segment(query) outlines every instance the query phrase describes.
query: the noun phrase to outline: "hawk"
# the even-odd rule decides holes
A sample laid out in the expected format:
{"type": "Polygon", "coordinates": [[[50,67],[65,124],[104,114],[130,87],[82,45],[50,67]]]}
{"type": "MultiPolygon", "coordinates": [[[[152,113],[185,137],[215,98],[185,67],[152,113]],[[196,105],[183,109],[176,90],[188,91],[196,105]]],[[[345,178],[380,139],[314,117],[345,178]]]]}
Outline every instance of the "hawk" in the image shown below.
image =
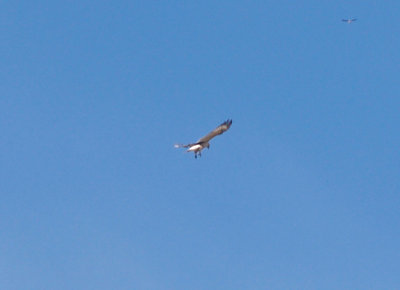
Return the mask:
{"type": "Polygon", "coordinates": [[[351,23],[357,20],[358,19],[352,18],[354,19],[342,19],[342,21],[350,24],[351,23]]]}
{"type": "Polygon", "coordinates": [[[222,134],[229,129],[233,121],[228,119],[228,120],[223,123],[216,128],[205,136],[199,139],[197,142],[185,145],[183,144],[175,144],[174,147],[177,148],[187,148],[189,149],[185,152],[194,152],[196,159],[198,155],[199,156],[201,157],[201,152],[204,148],[208,148],[209,150],[210,144],[209,146],[209,141],[216,136],[222,134]]]}

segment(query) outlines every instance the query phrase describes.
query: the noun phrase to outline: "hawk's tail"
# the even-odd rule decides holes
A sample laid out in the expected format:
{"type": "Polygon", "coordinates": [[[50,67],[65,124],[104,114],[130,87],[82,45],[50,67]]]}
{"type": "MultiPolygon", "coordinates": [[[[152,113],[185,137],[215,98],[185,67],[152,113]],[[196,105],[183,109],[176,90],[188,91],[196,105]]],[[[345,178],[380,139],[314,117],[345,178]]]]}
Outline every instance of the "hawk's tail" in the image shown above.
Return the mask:
{"type": "Polygon", "coordinates": [[[189,145],[181,144],[174,144],[174,147],[177,148],[185,148],[189,147],[189,145]]]}

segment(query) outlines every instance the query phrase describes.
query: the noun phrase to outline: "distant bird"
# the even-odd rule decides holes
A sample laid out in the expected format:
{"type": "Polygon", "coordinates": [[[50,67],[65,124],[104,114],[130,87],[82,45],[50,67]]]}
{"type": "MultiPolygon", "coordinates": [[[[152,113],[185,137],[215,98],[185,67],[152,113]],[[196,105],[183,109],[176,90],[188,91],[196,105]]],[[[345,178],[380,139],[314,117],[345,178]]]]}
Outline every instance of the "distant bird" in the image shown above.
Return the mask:
{"type": "Polygon", "coordinates": [[[350,24],[355,21],[358,20],[354,18],[352,19],[342,19],[342,21],[347,23],[350,24]]]}
{"type": "Polygon", "coordinates": [[[187,144],[188,145],[180,144],[175,144],[174,147],[177,148],[190,148],[185,152],[194,152],[195,156],[196,159],[198,157],[196,156],[201,156],[201,152],[206,146],[209,150],[210,144],[209,146],[209,141],[216,136],[222,134],[229,129],[233,121],[228,119],[228,120],[223,123],[216,128],[205,136],[201,138],[195,143],[187,144]]]}

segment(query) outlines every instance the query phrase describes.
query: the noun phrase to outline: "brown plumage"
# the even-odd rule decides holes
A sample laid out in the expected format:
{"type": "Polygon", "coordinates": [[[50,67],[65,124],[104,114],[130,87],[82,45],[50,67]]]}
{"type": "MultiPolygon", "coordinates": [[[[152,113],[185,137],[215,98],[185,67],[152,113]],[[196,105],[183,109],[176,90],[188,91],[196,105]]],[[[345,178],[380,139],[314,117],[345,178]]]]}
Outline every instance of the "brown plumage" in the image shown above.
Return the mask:
{"type": "Polygon", "coordinates": [[[201,156],[201,152],[205,147],[209,148],[209,141],[216,136],[223,134],[223,133],[229,129],[233,121],[228,119],[228,120],[223,123],[216,128],[205,136],[201,138],[195,143],[187,144],[188,145],[180,144],[175,144],[176,149],[177,148],[181,147],[188,148],[187,152],[193,151],[195,155],[195,158],[197,158],[197,155],[201,156]]]}

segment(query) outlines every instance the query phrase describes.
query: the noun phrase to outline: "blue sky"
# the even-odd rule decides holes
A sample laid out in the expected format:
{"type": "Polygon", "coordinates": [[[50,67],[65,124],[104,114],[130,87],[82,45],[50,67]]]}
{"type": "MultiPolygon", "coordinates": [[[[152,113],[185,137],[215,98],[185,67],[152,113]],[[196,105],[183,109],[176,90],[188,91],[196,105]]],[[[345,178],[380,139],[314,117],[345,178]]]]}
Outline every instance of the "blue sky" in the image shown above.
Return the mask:
{"type": "Polygon", "coordinates": [[[400,230],[399,131],[400,5],[397,1],[216,1],[80,1],[2,1],[0,12],[0,85],[0,193],[0,289],[394,289],[400,287],[400,230]],[[212,140],[211,147],[199,159],[172,147],[175,142],[192,143],[229,117],[234,123],[227,133],[212,140]],[[340,21],[351,16],[359,19],[350,25],[340,21]]]}

